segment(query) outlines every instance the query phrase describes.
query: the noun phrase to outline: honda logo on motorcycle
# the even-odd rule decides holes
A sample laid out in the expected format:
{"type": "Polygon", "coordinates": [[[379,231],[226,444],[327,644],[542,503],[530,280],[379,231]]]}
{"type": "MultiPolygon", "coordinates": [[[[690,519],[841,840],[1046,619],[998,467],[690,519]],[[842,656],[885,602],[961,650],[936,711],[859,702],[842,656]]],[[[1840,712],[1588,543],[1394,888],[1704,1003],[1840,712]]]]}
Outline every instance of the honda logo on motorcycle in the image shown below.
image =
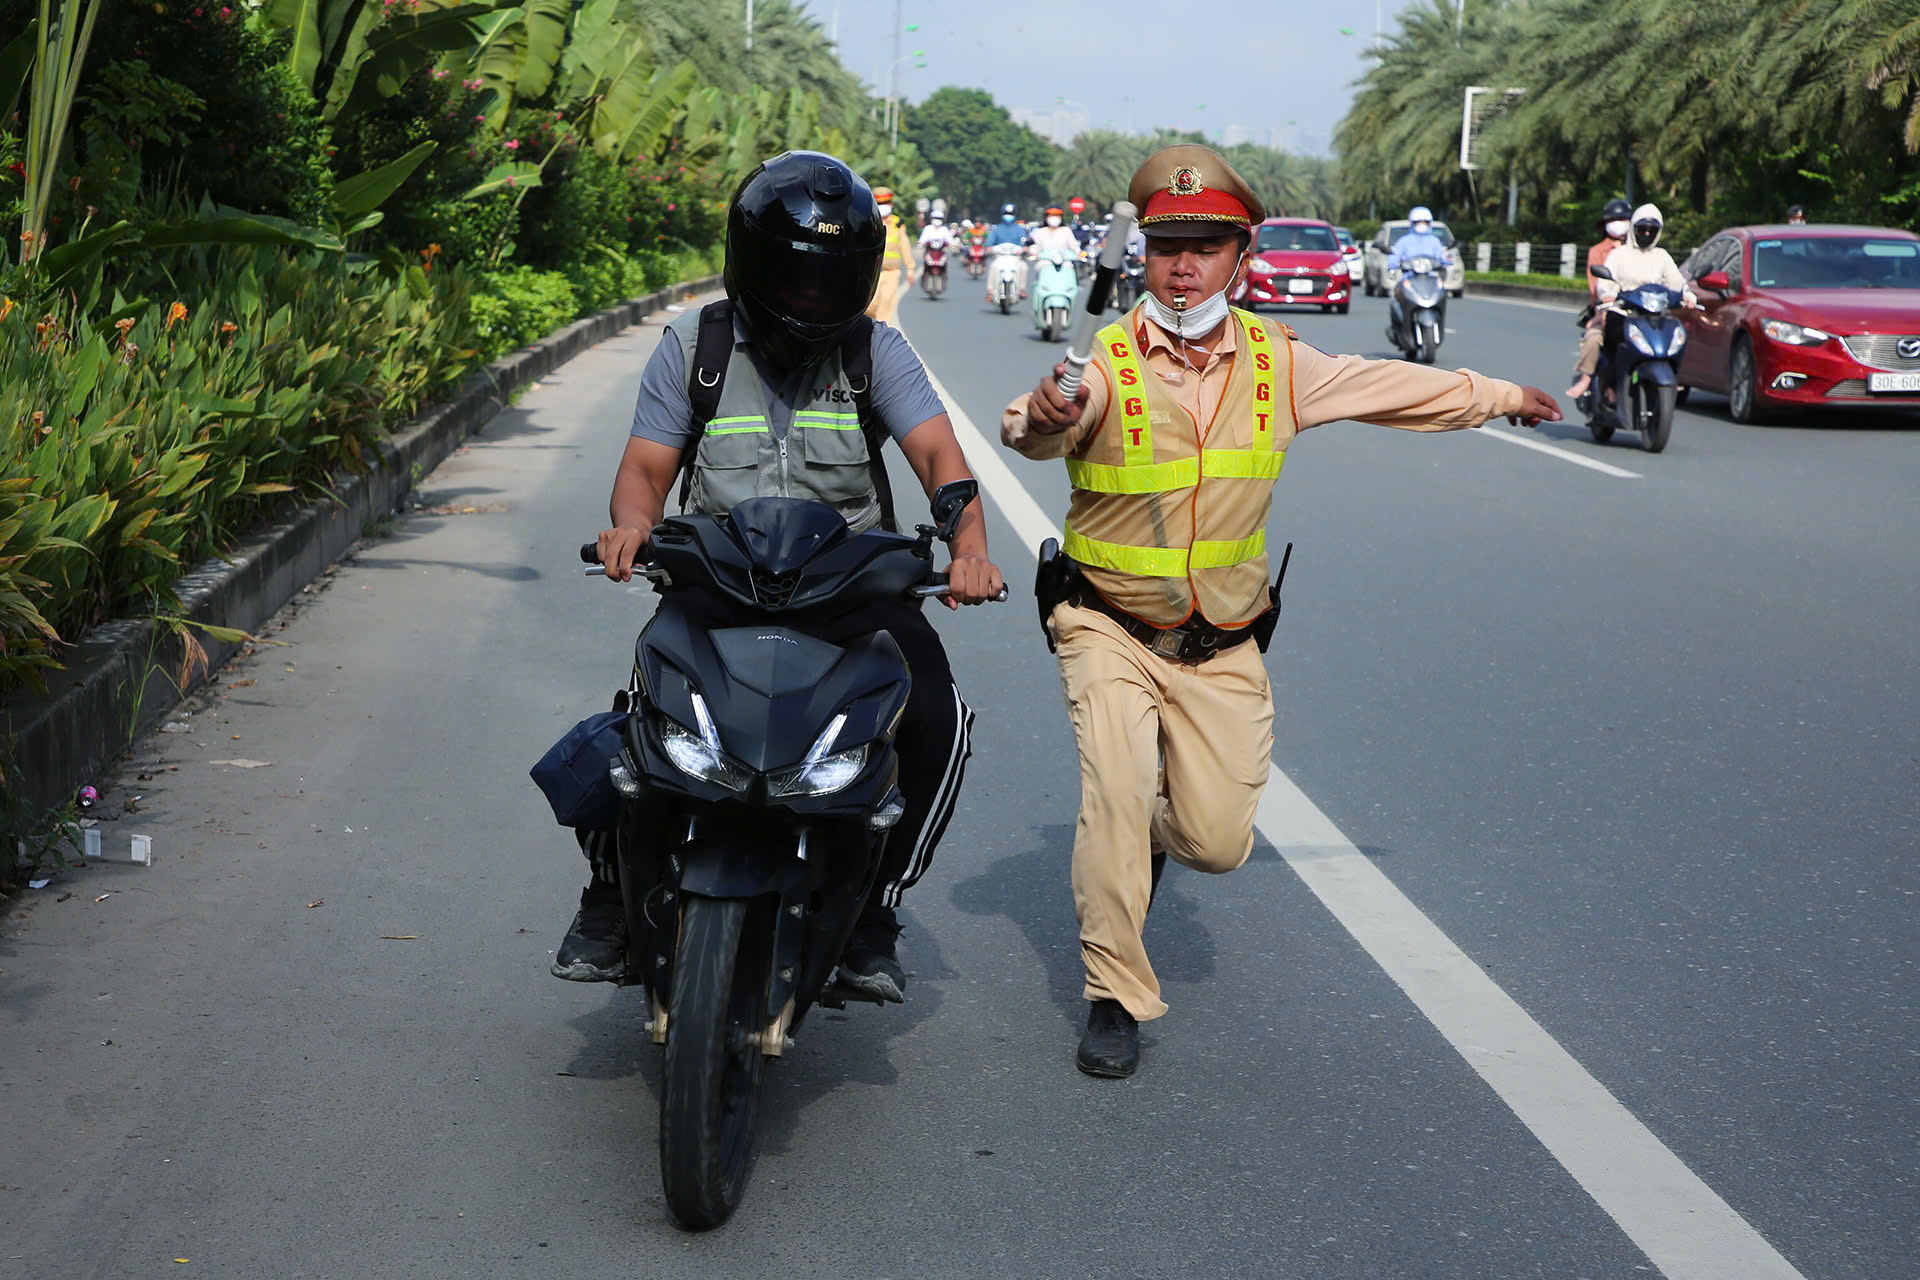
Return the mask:
{"type": "Polygon", "coordinates": [[[1896,350],[1899,356],[1906,359],[1913,359],[1920,358],[1920,337],[1907,337],[1899,340],[1896,345],[1896,350]]]}

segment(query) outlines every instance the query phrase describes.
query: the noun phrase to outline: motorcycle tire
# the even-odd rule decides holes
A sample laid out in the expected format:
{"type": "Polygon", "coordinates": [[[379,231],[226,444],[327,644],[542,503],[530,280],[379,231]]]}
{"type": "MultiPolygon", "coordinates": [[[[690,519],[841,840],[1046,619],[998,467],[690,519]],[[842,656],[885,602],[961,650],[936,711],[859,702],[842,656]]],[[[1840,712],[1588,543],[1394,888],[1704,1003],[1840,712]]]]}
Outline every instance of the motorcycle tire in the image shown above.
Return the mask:
{"type": "Polygon", "coordinates": [[[1002,297],[998,301],[1000,311],[1003,315],[1010,314],[1011,304],[1009,299],[1002,297]]]}
{"type": "Polygon", "coordinates": [[[1345,315],[1350,313],[1350,302],[1340,304],[1334,308],[1337,314],[1345,315]]]}
{"type": "Polygon", "coordinates": [[[688,1229],[704,1230],[724,1223],[739,1203],[751,1170],[753,1126],[765,1064],[759,1044],[746,1038],[764,1028],[767,967],[755,934],[748,934],[749,902],[692,897],[685,899],[674,969],[662,1087],[659,1141],[663,1187],[672,1215],[688,1229]]]}
{"type": "Polygon", "coordinates": [[[1423,330],[1423,334],[1419,343],[1420,349],[1419,362],[1431,366],[1435,361],[1440,343],[1438,332],[1423,330]]]}
{"type": "Polygon", "coordinates": [[[1596,418],[1590,416],[1587,425],[1593,440],[1597,444],[1607,444],[1611,439],[1615,430],[1614,426],[1602,423],[1596,418]]]}
{"type": "Polygon", "coordinates": [[[1660,386],[1644,383],[1636,383],[1633,391],[1635,423],[1640,431],[1643,446],[1648,453],[1662,453],[1670,439],[1675,409],[1676,389],[1671,386],[1660,386]]]}

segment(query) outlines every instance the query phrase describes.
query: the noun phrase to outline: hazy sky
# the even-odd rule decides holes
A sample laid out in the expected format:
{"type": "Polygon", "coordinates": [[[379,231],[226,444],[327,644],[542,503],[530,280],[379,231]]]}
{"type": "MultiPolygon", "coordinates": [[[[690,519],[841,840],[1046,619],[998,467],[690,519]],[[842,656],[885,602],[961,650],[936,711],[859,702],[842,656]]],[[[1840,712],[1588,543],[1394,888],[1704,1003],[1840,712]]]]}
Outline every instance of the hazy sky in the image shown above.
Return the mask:
{"type": "MultiPolygon", "coordinates": [[[[1026,0],[1006,4],[901,0],[902,24],[919,24],[919,31],[902,33],[901,93],[912,102],[947,84],[984,88],[1008,108],[1085,111],[1091,127],[1147,129],[1159,125],[1217,133],[1239,124],[1257,141],[1324,152],[1362,66],[1362,53],[1375,30],[1376,0],[1251,0],[1209,6],[1185,0],[1026,0]],[[912,51],[925,50],[926,69],[913,67],[912,51]]],[[[843,59],[852,71],[884,93],[892,50],[894,0],[804,0],[824,28],[837,24],[843,59]]],[[[1407,0],[1377,0],[1388,24],[1407,0]]]]}

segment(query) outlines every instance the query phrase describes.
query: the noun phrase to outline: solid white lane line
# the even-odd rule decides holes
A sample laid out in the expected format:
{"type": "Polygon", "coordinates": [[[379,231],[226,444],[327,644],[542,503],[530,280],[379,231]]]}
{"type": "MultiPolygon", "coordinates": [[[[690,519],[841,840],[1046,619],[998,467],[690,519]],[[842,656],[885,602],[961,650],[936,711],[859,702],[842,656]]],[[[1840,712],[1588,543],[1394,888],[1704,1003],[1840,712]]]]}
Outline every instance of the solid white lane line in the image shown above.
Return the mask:
{"type": "Polygon", "coordinates": [[[1552,303],[1474,293],[1467,295],[1477,302],[1489,302],[1552,311],[1564,314],[1577,313],[1585,304],[1579,301],[1579,294],[1574,291],[1569,291],[1573,298],[1567,303],[1552,303]]]}
{"type": "Polygon", "coordinates": [[[1642,474],[1599,461],[1558,446],[1489,425],[1469,433],[1537,451],[1567,462],[1617,478],[1643,478],[1642,474]]]}
{"type": "MultiPolygon", "coordinates": [[[[1256,827],[1308,888],[1556,1159],[1670,1280],[1806,1280],[1758,1232],[1681,1161],[1388,879],[1278,767],[1271,764],[1268,784],[1256,814],[1256,827]]],[[[963,449],[981,483],[1030,550],[1061,533],[930,368],[931,383],[946,405],[963,449]]]]}

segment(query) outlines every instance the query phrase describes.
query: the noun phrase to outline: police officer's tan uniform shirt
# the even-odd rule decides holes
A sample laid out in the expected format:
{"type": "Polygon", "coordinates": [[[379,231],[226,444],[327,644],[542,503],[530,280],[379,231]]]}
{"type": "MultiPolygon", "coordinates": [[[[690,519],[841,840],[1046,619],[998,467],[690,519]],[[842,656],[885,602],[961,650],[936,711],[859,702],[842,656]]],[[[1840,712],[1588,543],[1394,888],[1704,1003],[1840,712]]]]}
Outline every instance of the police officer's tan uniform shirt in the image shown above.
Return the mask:
{"type": "MultiPolygon", "coordinates": [[[[1330,356],[1301,341],[1293,345],[1294,406],[1300,429],[1345,419],[1410,430],[1440,431],[1479,426],[1493,418],[1520,411],[1524,394],[1518,385],[1465,370],[1451,371],[1392,360],[1370,360],[1354,355],[1330,356]]],[[[1189,372],[1174,340],[1151,319],[1141,315],[1143,360],[1199,422],[1210,422],[1227,385],[1237,341],[1235,324],[1226,323],[1208,346],[1214,355],[1204,365],[1189,372]]],[[[1110,390],[1097,366],[1091,366],[1087,382],[1088,400],[1078,421],[1057,434],[1035,429],[1029,418],[1028,395],[1022,395],[1004,410],[1001,427],[1003,442],[1025,456],[1036,459],[1063,457],[1074,452],[1098,426],[1106,412],[1110,390]]]]}

